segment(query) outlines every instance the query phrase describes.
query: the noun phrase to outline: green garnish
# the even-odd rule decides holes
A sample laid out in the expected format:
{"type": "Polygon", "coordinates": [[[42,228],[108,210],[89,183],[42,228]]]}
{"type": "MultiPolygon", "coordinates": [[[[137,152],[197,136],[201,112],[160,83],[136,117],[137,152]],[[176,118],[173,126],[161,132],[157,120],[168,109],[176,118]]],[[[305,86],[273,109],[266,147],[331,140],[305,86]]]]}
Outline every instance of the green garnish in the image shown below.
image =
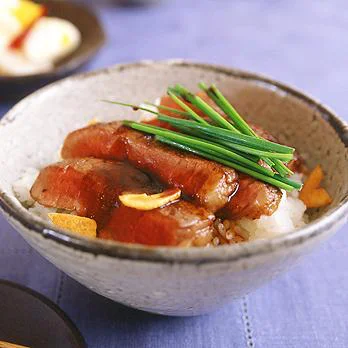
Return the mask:
{"type": "MultiPolygon", "coordinates": [[[[233,122],[237,129],[238,129],[244,134],[260,138],[254,131],[240,115],[225,97],[218,89],[214,84],[208,88],[202,81],[199,86],[221,109],[233,122]]],[[[275,160],[271,160],[267,158],[262,158],[266,163],[278,171],[279,174],[284,177],[294,173],[280,161],[276,159],[275,160]]]]}
{"type": "MultiPolygon", "coordinates": [[[[211,137],[208,136],[203,133],[202,133],[197,130],[193,130],[180,126],[176,125],[175,128],[181,131],[186,134],[198,137],[199,138],[211,141],[211,137]]],[[[234,149],[234,152],[239,154],[247,158],[256,163],[258,163],[260,159],[258,156],[252,155],[244,152],[240,152],[240,151],[234,149]]],[[[220,140],[218,139],[214,139],[214,143],[220,144],[221,145],[226,146],[227,141],[220,140]]]]}
{"type": "Polygon", "coordinates": [[[105,100],[101,100],[104,102],[117,105],[129,107],[133,109],[133,111],[135,111],[142,110],[153,114],[158,115],[158,112],[155,111],[150,109],[146,108],[133,104],[126,103],[113,101],[105,100]]]}
{"type": "Polygon", "coordinates": [[[240,144],[260,149],[260,150],[280,152],[286,154],[293,154],[294,148],[283,145],[278,144],[264,139],[257,138],[234,132],[214,126],[210,125],[203,125],[193,121],[189,120],[180,119],[163,115],[159,115],[158,118],[159,120],[164,121],[175,126],[177,125],[199,130],[204,133],[214,138],[225,140],[238,144],[240,144]]]}
{"type": "Polygon", "coordinates": [[[131,121],[124,121],[124,124],[134,129],[155,135],[159,135],[182,144],[196,146],[202,149],[209,149],[228,157],[249,167],[257,171],[266,175],[272,176],[276,173],[238,154],[211,142],[206,141],[195,137],[182,134],[159,127],[155,126],[148,125],[131,121]]]}
{"type": "MultiPolygon", "coordinates": [[[[168,121],[169,124],[173,124],[177,128],[188,134],[191,132],[187,132],[187,129],[194,131],[194,136],[205,139],[224,146],[238,151],[258,156],[257,161],[263,156],[267,156],[270,158],[276,158],[287,162],[293,159],[293,153],[270,152],[266,149],[268,144],[264,145],[261,142],[261,145],[250,143],[244,139],[237,138],[232,140],[224,140],[224,138],[219,136],[215,133],[210,131],[206,132],[200,128],[196,127],[196,123],[191,124],[185,127],[182,123],[190,122],[191,121],[179,120],[172,122],[172,120],[168,121]]],[[[166,122],[167,116],[158,115],[158,119],[166,122]]],[[[218,128],[210,126],[208,127],[214,128],[218,128]]]]}
{"type": "Polygon", "coordinates": [[[252,129],[233,107],[223,95],[214,85],[208,88],[202,81],[198,86],[211,98],[232,121],[236,128],[243,134],[257,137],[256,133],[252,129]]]}
{"type": "Polygon", "coordinates": [[[168,89],[167,94],[171,97],[174,102],[185,110],[189,115],[192,119],[200,123],[208,125],[210,124],[207,122],[202,118],[193,110],[185,103],[172,92],[168,89]]]}
{"type": "Polygon", "coordinates": [[[182,86],[177,84],[173,89],[168,89],[173,91],[185,100],[189,102],[194,105],[201,110],[211,119],[218,125],[224,128],[229,129],[235,132],[238,132],[238,130],[215,110],[201,98],[191,93],[182,86]]]}
{"type": "Polygon", "coordinates": [[[198,155],[206,158],[220,163],[233,168],[241,172],[249,175],[255,177],[255,178],[273,185],[291,192],[295,188],[300,189],[302,185],[288,179],[283,178],[277,175],[270,177],[254,171],[235,162],[219,157],[219,154],[213,151],[203,151],[194,147],[191,147],[187,145],[184,145],[160,136],[156,136],[156,139],[159,141],[178,148],[198,155]]]}
{"type": "Polygon", "coordinates": [[[201,98],[195,95],[179,84],[168,88],[167,93],[176,104],[181,107],[184,111],[160,105],[155,105],[147,102],[146,105],[155,106],[160,110],[170,111],[184,118],[171,117],[144,107],[125,103],[106,101],[111,103],[130,107],[134,110],[142,110],[156,115],[158,120],[173,126],[176,131],[144,123],[129,121],[123,121],[124,125],[145,133],[154,135],[156,140],[171,146],[223,164],[255,178],[288,191],[295,189],[300,190],[302,185],[287,178],[292,172],[284,163],[293,160],[294,148],[269,141],[258,136],[255,132],[240,115],[215,85],[209,87],[202,82],[198,85],[222,111],[229,119],[225,118],[210,105],[201,98]],[[204,113],[206,119],[196,113],[185,101],[190,103],[204,113]],[[261,165],[260,159],[268,166],[261,165]],[[207,121],[211,120],[212,124],[207,121]]]}
{"type": "Polygon", "coordinates": [[[145,101],[144,104],[150,106],[155,107],[160,110],[171,111],[169,112],[175,113],[179,115],[186,116],[188,117],[190,115],[187,112],[172,108],[162,105],[156,105],[156,104],[145,101]]]}

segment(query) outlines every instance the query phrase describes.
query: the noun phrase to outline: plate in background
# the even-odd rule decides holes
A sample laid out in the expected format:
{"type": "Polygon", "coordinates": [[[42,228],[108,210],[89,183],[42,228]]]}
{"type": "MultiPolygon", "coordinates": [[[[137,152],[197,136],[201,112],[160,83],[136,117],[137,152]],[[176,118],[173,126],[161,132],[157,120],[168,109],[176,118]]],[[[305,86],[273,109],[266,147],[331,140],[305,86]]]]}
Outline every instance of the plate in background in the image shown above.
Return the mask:
{"type": "Polygon", "coordinates": [[[69,20],[81,31],[81,44],[75,51],[68,56],[58,62],[53,70],[43,73],[25,76],[0,76],[0,101],[9,98],[17,99],[54,80],[67,76],[80,68],[93,58],[105,42],[105,34],[101,24],[95,13],[89,7],[71,2],[55,0],[48,0],[44,1],[39,1],[47,6],[49,16],[57,17],[69,20]]]}
{"type": "Polygon", "coordinates": [[[87,348],[86,343],[78,330],[73,323],[59,307],[45,297],[34,291],[14,283],[2,280],[0,280],[0,341],[10,342],[11,343],[34,348],[87,348]]]}

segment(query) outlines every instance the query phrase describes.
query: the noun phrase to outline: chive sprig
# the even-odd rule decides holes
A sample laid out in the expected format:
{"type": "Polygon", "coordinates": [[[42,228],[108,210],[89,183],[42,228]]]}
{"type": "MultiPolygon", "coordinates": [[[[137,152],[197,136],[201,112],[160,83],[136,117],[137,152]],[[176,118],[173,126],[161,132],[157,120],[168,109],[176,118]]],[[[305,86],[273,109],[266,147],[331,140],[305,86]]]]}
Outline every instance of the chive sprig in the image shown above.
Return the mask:
{"type": "Polygon", "coordinates": [[[145,133],[153,135],[157,141],[165,144],[223,164],[255,178],[288,191],[301,189],[301,184],[287,178],[292,172],[285,164],[293,159],[294,148],[276,143],[259,137],[215,85],[208,86],[200,81],[199,86],[223,113],[226,117],[221,114],[213,107],[199,96],[193,94],[180,84],[168,88],[167,92],[169,96],[183,111],[161,105],[155,105],[146,101],[146,105],[157,107],[157,112],[142,106],[118,102],[110,102],[114,104],[130,107],[134,110],[142,110],[156,115],[157,119],[174,127],[175,131],[144,123],[129,121],[123,121],[124,125],[145,133]],[[159,111],[169,111],[175,114],[179,117],[170,117],[159,111]],[[200,110],[204,118],[195,111],[192,106],[200,110]]]}

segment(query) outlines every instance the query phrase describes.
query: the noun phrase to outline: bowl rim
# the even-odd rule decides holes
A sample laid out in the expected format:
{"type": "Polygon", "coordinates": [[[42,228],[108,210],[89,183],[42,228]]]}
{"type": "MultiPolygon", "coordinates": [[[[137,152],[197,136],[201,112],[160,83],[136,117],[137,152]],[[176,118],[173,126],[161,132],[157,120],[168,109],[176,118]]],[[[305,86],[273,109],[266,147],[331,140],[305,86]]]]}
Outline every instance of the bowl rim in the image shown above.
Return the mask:
{"type": "MultiPolygon", "coordinates": [[[[0,188],[0,210],[15,224],[28,229],[45,238],[78,251],[91,253],[96,256],[105,256],[123,259],[153,262],[182,263],[190,263],[199,264],[217,262],[236,261],[271,253],[285,248],[294,247],[316,238],[328,231],[332,227],[336,225],[342,225],[347,221],[348,213],[348,195],[330,212],[302,228],[286,234],[269,239],[252,241],[240,244],[221,246],[217,248],[200,248],[156,247],[87,238],[75,235],[58,228],[52,228],[49,223],[30,214],[23,214],[21,207],[16,206],[8,195],[0,188]]],[[[96,75],[121,72],[127,69],[134,69],[145,66],[154,67],[159,66],[194,67],[215,72],[236,78],[253,81],[272,88],[276,88],[281,92],[289,94],[299,99],[320,112],[322,118],[331,125],[347,149],[348,145],[348,124],[337,116],[334,112],[313,98],[294,88],[265,76],[243,70],[212,64],[200,63],[192,61],[177,59],[150,61],[149,60],[117,65],[107,68],[75,75],[56,82],[42,88],[28,96],[14,106],[0,121],[2,127],[13,120],[17,105],[29,102],[48,90],[70,81],[89,79],[96,75]]]]}
{"type": "MultiPolygon", "coordinates": [[[[89,48],[88,52],[78,56],[79,57],[74,57],[74,52],[70,53],[68,56],[63,58],[63,64],[59,61],[57,65],[55,64],[51,70],[39,73],[26,75],[0,75],[0,83],[29,83],[49,79],[56,77],[63,76],[77,69],[90,61],[98,53],[105,43],[106,39],[106,33],[100,20],[98,14],[92,6],[81,3],[76,3],[72,1],[64,2],[57,0],[46,0],[46,6],[66,6],[69,8],[73,8],[76,10],[82,11],[95,21],[97,25],[95,28],[99,33],[100,37],[98,41],[94,46],[89,48]]],[[[53,15],[53,17],[57,17],[57,15],[53,15]]],[[[76,24],[72,22],[72,24],[76,24]]]]}

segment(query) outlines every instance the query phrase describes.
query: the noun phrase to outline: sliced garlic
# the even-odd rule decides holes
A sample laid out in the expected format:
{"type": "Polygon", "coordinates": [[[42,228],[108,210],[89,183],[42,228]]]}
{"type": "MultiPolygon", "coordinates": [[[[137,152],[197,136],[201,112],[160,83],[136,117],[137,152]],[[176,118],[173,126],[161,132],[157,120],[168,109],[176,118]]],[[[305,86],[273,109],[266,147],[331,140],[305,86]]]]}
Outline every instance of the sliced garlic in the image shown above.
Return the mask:
{"type": "Polygon", "coordinates": [[[152,210],[158,208],[176,200],[180,198],[181,194],[181,189],[170,189],[163,192],[157,194],[149,195],[145,193],[139,194],[124,194],[119,196],[120,201],[126,206],[129,207],[140,210],[152,210]]]}

